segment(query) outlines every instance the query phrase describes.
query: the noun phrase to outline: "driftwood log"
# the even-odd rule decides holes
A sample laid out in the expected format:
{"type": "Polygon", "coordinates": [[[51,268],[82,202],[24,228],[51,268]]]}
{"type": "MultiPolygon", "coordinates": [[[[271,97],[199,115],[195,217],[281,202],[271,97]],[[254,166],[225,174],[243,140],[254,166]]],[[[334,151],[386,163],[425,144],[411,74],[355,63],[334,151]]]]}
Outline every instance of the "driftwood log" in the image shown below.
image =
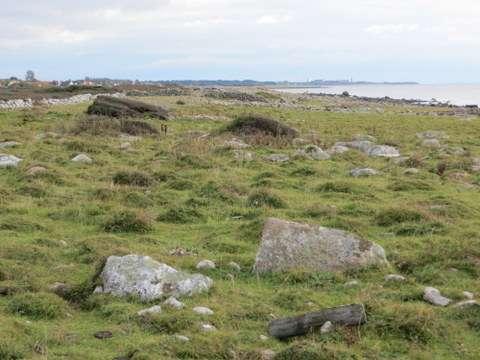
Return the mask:
{"type": "Polygon", "coordinates": [[[279,319],[271,321],[268,326],[268,331],[271,336],[279,339],[283,339],[295,336],[304,335],[308,333],[311,329],[322,326],[325,322],[329,321],[336,325],[352,326],[362,324],[366,322],[366,315],[364,307],[362,304],[354,304],[326,309],[315,312],[307,313],[301,316],[279,319]]]}

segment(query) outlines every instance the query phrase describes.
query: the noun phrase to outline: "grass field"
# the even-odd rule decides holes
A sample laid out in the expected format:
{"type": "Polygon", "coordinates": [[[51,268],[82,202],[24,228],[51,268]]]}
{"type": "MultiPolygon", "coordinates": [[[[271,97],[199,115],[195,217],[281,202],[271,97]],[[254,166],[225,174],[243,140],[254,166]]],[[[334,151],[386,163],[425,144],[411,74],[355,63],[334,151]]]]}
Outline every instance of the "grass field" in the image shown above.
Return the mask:
{"type": "MultiPolygon", "coordinates": [[[[462,291],[480,294],[480,176],[472,172],[472,159],[480,155],[480,118],[435,116],[425,108],[379,105],[361,112],[328,110],[330,99],[314,98],[303,101],[290,95],[288,101],[299,106],[280,105],[275,94],[262,106],[214,100],[198,96],[141,98],[166,107],[174,114],[166,135],[145,136],[131,143],[131,150],[119,149],[126,140],[113,131],[95,136],[75,130],[88,105],[0,113],[0,140],[16,140],[22,145],[0,151],[24,159],[18,168],[0,169],[0,290],[0,359],[262,359],[261,350],[272,349],[277,359],[480,359],[480,306],[463,309],[433,307],[422,299],[424,286],[434,286],[456,302],[463,299],[462,291]],[[264,219],[270,216],[347,230],[384,246],[391,267],[336,274],[299,271],[258,277],[252,271],[264,219]],[[92,295],[68,302],[48,290],[55,281],[77,286],[88,282],[106,256],[135,253],[146,255],[179,269],[196,272],[195,265],[204,258],[216,261],[217,269],[204,272],[216,282],[210,293],[183,300],[187,307],[181,311],[168,309],[146,321],[135,314],[148,306],[136,300],[92,295]],[[396,145],[410,160],[407,165],[398,165],[390,160],[370,158],[354,150],[325,161],[298,159],[282,164],[267,162],[262,156],[275,153],[294,154],[297,147],[287,142],[244,139],[253,143],[254,161],[240,162],[221,144],[232,136],[217,132],[237,115],[253,113],[273,117],[299,130],[301,137],[326,149],[338,141],[349,140],[358,133],[375,136],[381,144],[396,145]],[[261,340],[270,319],[356,302],[366,305],[368,322],[359,328],[339,328],[327,336],[316,332],[289,341],[261,340]],[[439,129],[449,136],[442,141],[445,150],[423,148],[415,133],[439,129]],[[353,179],[348,172],[355,167],[370,167],[381,171],[381,176],[353,179]],[[190,310],[195,306],[208,306],[216,313],[207,319],[190,310]],[[82,152],[94,159],[92,164],[76,164],[69,160],[82,152]],[[385,283],[385,274],[400,273],[408,279],[402,283],[385,283]],[[214,324],[219,331],[205,334],[197,329],[203,320],[214,324]],[[92,335],[105,329],[114,333],[112,339],[98,340],[92,335]],[[48,171],[28,176],[31,166],[43,166],[48,171]],[[264,207],[248,200],[259,194],[266,199],[264,207]],[[233,260],[243,268],[235,273],[228,265],[233,260]],[[416,167],[419,174],[404,175],[405,168],[416,167]],[[190,342],[180,342],[173,334],[189,336],[190,342]],[[358,279],[360,285],[346,288],[345,282],[358,279]],[[462,154],[452,154],[457,146],[467,150],[462,154]],[[176,248],[182,248],[184,256],[177,256],[176,248]]],[[[144,120],[159,129],[160,121],[144,120]]]]}

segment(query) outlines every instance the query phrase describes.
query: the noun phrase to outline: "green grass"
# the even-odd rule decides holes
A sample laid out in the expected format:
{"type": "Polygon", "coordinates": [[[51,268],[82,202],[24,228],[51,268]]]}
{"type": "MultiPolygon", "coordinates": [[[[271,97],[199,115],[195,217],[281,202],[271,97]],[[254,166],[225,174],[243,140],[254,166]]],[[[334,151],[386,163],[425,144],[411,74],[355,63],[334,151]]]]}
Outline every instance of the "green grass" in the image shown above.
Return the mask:
{"type": "MultiPolygon", "coordinates": [[[[263,348],[277,351],[279,359],[478,359],[480,354],[478,311],[431,307],[422,300],[423,286],[434,286],[454,300],[461,300],[463,290],[480,294],[480,246],[480,198],[478,176],[470,172],[471,158],[480,155],[480,119],[467,121],[461,117],[435,116],[430,108],[374,105],[368,112],[346,112],[328,99],[317,98],[301,101],[295,96],[286,100],[303,106],[293,107],[266,104],[254,108],[255,114],[277,120],[300,131],[300,135],[325,148],[360,133],[375,136],[380,143],[398,144],[403,155],[411,156],[408,163],[400,166],[384,159],[373,159],[354,151],[323,161],[296,159],[283,165],[262,161],[264,155],[274,153],[294,154],[296,149],[290,142],[253,142],[254,161],[239,164],[230,151],[218,150],[230,135],[220,133],[233,118],[252,113],[252,107],[194,96],[146,97],[141,99],[170,109],[173,117],[168,123],[168,135],[145,135],[124,152],[117,131],[100,127],[88,132],[76,131],[88,104],[17,112],[0,112],[0,135],[23,143],[20,147],[3,151],[25,159],[17,169],[0,169],[0,288],[10,289],[0,299],[0,359],[109,359],[129,355],[133,359],[260,359],[263,348]],[[294,272],[258,277],[251,271],[260,239],[263,221],[269,216],[345,229],[384,246],[391,266],[337,274],[294,272]],[[98,271],[106,257],[131,253],[144,254],[179,269],[194,272],[198,261],[211,258],[218,266],[207,274],[216,281],[210,293],[187,299],[184,311],[165,308],[162,314],[141,320],[135,313],[153,304],[140,304],[137,300],[92,295],[98,271]],[[260,340],[270,319],[358,301],[367,305],[368,324],[358,328],[341,328],[325,337],[316,332],[285,342],[260,340]],[[421,148],[415,133],[428,130],[443,130],[449,135],[446,146],[467,148],[467,153],[460,157],[421,148]],[[355,179],[348,176],[351,169],[362,166],[380,170],[383,176],[355,179]],[[64,300],[51,293],[48,287],[55,282],[65,282],[73,287],[64,300]],[[193,306],[209,306],[216,314],[206,320],[192,312],[193,306]],[[407,277],[406,283],[386,284],[383,279],[388,273],[400,273],[407,277]],[[93,164],[75,164],[69,160],[82,151],[94,159],[93,164]],[[220,331],[206,334],[197,330],[203,321],[211,322],[220,331]],[[47,167],[48,173],[30,177],[25,172],[34,165],[47,167]],[[107,330],[113,333],[112,339],[98,340],[92,334],[107,330]],[[419,168],[419,174],[405,176],[402,171],[411,166],[419,168]],[[243,270],[233,274],[227,264],[235,260],[243,270]],[[172,334],[184,334],[192,340],[188,343],[178,342],[172,334]],[[196,139],[191,132],[209,132],[215,136],[196,139]],[[345,281],[359,279],[359,287],[345,288],[345,281]],[[176,248],[185,249],[186,256],[173,255],[176,248]],[[450,176],[457,172],[466,172],[466,177],[450,176]]],[[[155,129],[160,127],[152,120],[147,120],[155,129]]]]}

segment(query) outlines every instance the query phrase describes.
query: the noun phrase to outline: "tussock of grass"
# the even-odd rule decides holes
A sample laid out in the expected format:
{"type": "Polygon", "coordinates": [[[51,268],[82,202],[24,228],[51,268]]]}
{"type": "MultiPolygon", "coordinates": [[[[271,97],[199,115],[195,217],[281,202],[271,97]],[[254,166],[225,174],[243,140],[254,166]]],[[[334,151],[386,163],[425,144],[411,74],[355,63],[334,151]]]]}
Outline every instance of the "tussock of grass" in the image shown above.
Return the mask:
{"type": "Polygon", "coordinates": [[[103,228],[106,232],[118,233],[125,232],[140,233],[144,233],[148,232],[152,230],[152,222],[150,218],[144,213],[140,212],[136,212],[125,210],[114,214],[104,223],[103,228]]]}
{"type": "Polygon", "coordinates": [[[239,135],[244,135],[244,136],[261,134],[276,137],[281,137],[294,138],[299,134],[296,130],[273,119],[256,115],[247,115],[243,116],[237,117],[232,123],[225,127],[224,131],[233,133],[239,135]]]}
{"type": "Polygon", "coordinates": [[[162,214],[157,217],[158,221],[176,224],[183,224],[194,223],[198,221],[203,217],[201,213],[197,210],[193,208],[185,207],[177,207],[175,208],[171,208],[167,210],[162,214]]]}
{"type": "Polygon", "coordinates": [[[53,319],[65,316],[67,306],[58,296],[48,293],[21,293],[16,295],[12,296],[7,305],[8,311],[14,314],[25,316],[35,320],[48,319],[53,319]]]}
{"type": "Polygon", "coordinates": [[[278,196],[265,189],[260,190],[256,191],[249,196],[247,200],[247,205],[251,207],[262,207],[264,206],[274,208],[283,208],[287,207],[287,205],[284,200],[283,200],[278,196]]]}
{"type": "Polygon", "coordinates": [[[385,210],[378,213],[376,217],[376,223],[381,226],[389,226],[396,225],[400,223],[411,222],[418,222],[424,220],[424,215],[417,211],[409,209],[403,208],[393,208],[385,210]]]}
{"type": "Polygon", "coordinates": [[[147,174],[141,172],[135,171],[120,171],[113,175],[113,183],[117,185],[126,185],[142,187],[149,187],[152,183],[152,178],[147,174]]]}

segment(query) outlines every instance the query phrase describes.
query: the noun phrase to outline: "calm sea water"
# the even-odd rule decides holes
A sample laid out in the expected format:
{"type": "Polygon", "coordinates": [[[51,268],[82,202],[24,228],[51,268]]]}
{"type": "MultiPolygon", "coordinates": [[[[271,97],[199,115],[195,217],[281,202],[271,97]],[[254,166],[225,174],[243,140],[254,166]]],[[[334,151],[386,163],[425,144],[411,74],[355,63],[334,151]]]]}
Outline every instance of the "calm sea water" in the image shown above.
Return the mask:
{"type": "Polygon", "coordinates": [[[474,85],[470,84],[452,85],[382,85],[340,85],[317,88],[307,88],[281,89],[284,91],[295,93],[317,93],[340,94],[346,91],[353,95],[378,98],[387,96],[394,99],[409,99],[427,101],[435,100],[443,102],[449,102],[455,105],[480,105],[480,84],[474,85]]]}

